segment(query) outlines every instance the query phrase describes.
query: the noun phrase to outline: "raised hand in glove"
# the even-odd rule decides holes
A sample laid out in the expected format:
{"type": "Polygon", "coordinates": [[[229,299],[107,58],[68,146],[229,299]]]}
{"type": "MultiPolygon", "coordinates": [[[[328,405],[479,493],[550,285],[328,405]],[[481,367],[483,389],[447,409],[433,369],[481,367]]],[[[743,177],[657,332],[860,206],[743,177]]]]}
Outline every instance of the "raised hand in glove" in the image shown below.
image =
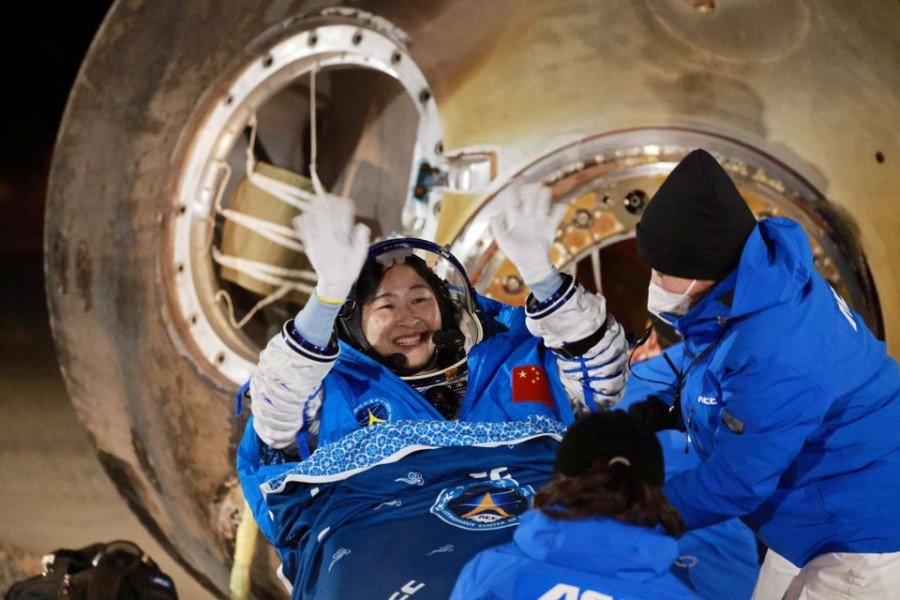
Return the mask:
{"type": "Polygon", "coordinates": [[[555,238],[559,223],[568,208],[565,204],[557,204],[551,208],[552,189],[540,184],[522,184],[511,189],[505,209],[493,216],[489,222],[489,228],[499,247],[517,268],[525,284],[539,283],[551,274],[553,266],[550,260],[550,248],[555,238]]]}
{"type": "Polygon", "coordinates": [[[322,193],[313,198],[305,212],[293,219],[292,223],[303,245],[307,256],[318,277],[316,293],[320,300],[329,304],[341,304],[345,301],[357,278],[367,257],[371,231],[365,224],[354,224],[355,210],[353,201],[348,198],[322,193]]]}
{"type": "Polygon", "coordinates": [[[636,418],[652,431],[659,431],[667,429],[681,429],[679,415],[672,409],[671,405],[660,398],[656,396],[649,396],[647,399],[633,404],[627,408],[628,414],[636,418]]]}

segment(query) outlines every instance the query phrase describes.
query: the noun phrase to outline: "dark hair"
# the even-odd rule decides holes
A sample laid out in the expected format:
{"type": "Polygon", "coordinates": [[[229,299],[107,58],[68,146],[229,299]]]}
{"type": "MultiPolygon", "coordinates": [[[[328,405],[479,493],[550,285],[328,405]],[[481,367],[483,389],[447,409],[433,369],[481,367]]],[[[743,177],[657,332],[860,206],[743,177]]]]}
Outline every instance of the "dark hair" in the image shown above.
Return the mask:
{"type": "MultiPolygon", "coordinates": [[[[370,259],[364,265],[351,293],[351,296],[361,307],[372,300],[388,269],[377,261],[370,259]]],[[[423,259],[415,255],[408,255],[401,264],[408,266],[414,270],[429,286],[436,296],[440,296],[442,292],[446,290],[446,285],[428,266],[423,259]]],[[[443,328],[449,323],[442,323],[443,328]]],[[[442,320],[444,316],[442,311],[442,320]]]]}
{"type": "Polygon", "coordinates": [[[561,442],[554,464],[554,473],[550,480],[536,495],[535,506],[551,517],[562,519],[577,519],[600,515],[633,524],[654,527],[660,524],[669,535],[679,535],[684,529],[684,523],[677,511],[662,494],[661,487],[665,481],[662,448],[655,434],[632,416],[620,410],[593,412],[578,418],[568,429],[561,442]]]}
{"type": "Polygon", "coordinates": [[[555,473],[547,484],[538,491],[533,504],[545,514],[555,519],[572,520],[601,515],[623,522],[649,527],[662,526],[666,533],[673,536],[681,535],[685,528],[682,517],[663,495],[660,487],[654,486],[640,478],[635,470],[623,463],[595,463],[588,471],[580,475],[572,476],[555,473]]]}

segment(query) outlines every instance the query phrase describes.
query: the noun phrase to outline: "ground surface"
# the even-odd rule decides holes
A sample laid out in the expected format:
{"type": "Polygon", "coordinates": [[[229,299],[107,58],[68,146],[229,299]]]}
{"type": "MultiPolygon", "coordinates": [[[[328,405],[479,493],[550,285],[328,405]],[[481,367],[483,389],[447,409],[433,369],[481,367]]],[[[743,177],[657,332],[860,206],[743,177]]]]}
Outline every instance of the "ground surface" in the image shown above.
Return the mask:
{"type": "Polygon", "coordinates": [[[67,396],[53,348],[44,295],[40,253],[32,252],[0,253],[0,390],[0,527],[0,597],[12,582],[40,571],[40,558],[44,554],[61,547],[76,548],[97,542],[125,539],[136,542],[174,579],[181,600],[208,599],[211,595],[190,578],[160,547],[131,512],[101,468],[87,432],[79,422],[67,396]]]}

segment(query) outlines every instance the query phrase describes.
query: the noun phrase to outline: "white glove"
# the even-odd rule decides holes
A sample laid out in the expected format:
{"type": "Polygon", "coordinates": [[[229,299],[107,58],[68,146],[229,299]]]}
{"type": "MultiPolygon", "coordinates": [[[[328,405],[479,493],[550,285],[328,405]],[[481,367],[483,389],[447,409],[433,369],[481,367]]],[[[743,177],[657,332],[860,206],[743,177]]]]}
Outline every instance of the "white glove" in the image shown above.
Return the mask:
{"type": "Polygon", "coordinates": [[[539,282],[549,276],[553,268],[550,258],[550,247],[555,239],[559,223],[568,208],[564,203],[549,207],[552,196],[551,189],[540,184],[522,184],[513,188],[510,193],[513,194],[505,210],[494,215],[489,222],[489,228],[499,247],[517,268],[523,280],[526,284],[539,282]]]}
{"type": "Polygon", "coordinates": [[[305,212],[293,219],[292,224],[297,232],[309,260],[318,277],[316,292],[321,301],[331,304],[340,304],[344,302],[358,277],[367,256],[371,230],[362,223],[354,225],[355,207],[351,199],[329,194],[322,194],[314,197],[305,212]]]}

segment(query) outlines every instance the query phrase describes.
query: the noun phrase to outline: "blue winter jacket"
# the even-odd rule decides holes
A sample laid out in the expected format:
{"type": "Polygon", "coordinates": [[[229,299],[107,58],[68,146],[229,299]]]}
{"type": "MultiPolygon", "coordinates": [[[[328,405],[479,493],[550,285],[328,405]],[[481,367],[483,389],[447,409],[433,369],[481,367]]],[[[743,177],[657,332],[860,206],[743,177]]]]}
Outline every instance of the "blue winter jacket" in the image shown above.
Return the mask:
{"type": "Polygon", "coordinates": [[[545,598],[565,598],[606,597],[634,599],[690,599],[699,598],[669,571],[678,556],[678,545],[674,539],[654,529],[631,525],[603,517],[567,521],[549,518],[538,510],[531,510],[523,514],[511,542],[480,552],[463,568],[451,595],[451,600],[519,600],[545,598]]]}
{"type": "Polygon", "coordinates": [[[692,446],[703,461],[700,467],[669,478],[663,490],[691,527],[700,527],[739,515],[757,531],[764,543],[799,567],[818,555],[831,552],[884,553],[900,550],[900,369],[865,324],[814,268],[807,235],[797,223],[782,217],[761,220],[747,241],[738,267],[673,324],[683,336],[681,408],[692,446]]]}
{"type": "MultiPolygon", "coordinates": [[[[755,533],[737,517],[725,521],[687,531],[678,538],[679,555],[672,572],[703,598],[738,600],[751,598],[760,570],[759,554],[755,533]]],[[[671,401],[675,382],[674,372],[661,355],[633,365],[624,396],[615,409],[627,410],[629,406],[652,395],[671,401]]],[[[683,432],[671,429],[656,432],[663,452],[666,479],[698,466],[700,462],[697,452],[685,452],[686,442],[683,432]]],[[[680,361],[682,344],[678,343],[668,348],[666,352],[673,361],[680,361]]]]}

